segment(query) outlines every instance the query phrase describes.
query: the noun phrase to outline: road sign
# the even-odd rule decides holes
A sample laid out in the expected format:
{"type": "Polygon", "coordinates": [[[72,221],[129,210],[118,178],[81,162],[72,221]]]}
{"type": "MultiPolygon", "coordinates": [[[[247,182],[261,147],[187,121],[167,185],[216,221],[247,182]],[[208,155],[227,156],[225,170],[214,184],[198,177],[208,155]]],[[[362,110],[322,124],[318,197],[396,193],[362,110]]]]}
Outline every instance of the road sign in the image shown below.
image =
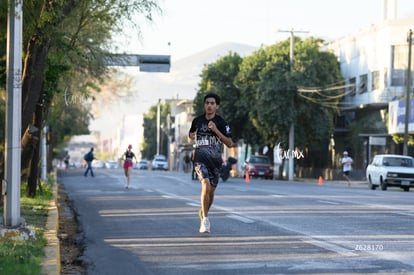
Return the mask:
{"type": "Polygon", "coordinates": [[[107,57],[105,61],[107,66],[139,66],[141,72],[169,72],[171,63],[169,55],[148,55],[126,54],[114,54],[107,57]]]}

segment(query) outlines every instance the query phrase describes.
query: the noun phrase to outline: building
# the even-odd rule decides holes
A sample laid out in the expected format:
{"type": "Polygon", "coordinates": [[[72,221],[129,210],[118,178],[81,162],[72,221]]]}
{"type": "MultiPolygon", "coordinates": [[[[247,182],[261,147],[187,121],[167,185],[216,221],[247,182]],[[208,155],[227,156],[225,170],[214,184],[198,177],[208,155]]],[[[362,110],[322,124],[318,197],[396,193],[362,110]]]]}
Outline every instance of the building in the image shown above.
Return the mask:
{"type": "Polygon", "coordinates": [[[174,118],[174,134],[173,141],[170,145],[170,151],[174,160],[174,169],[180,171],[187,171],[189,164],[184,162],[186,156],[190,156],[192,152],[192,145],[188,139],[188,131],[190,128],[193,117],[193,101],[185,99],[180,100],[176,100],[170,101],[171,107],[171,114],[174,118]]]}
{"type": "MultiPolygon", "coordinates": [[[[334,142],[338,154],[337,163],[343,150],[349,150],[354,157],[356,169],[362,177],[366,166],[375,153],[402,153],[400,146],[393,142],[387,128],[388,124],[388,110],[390,102],[403,99],[406,95],[407,71],[409,55],[407,35],[411,28],[414,28],[414,18],[398,18],[396,13],[397,9],[397,0],[383,0],[383,20],[380,24],[371,26],[367,29],[355,34],[327,44],[325,49],[334,53],[338,58],[340,65],[341,72],[347,84],[339,115],[336,122],[336,130],[334,136],[334,142]],[[345,138],[350,132],[349,126],[356,121],[360,122],[362,126],[366,123],[369,127],[361,127],[360,138],[356,145],[345,138]]],[[[414,61],[411,56],[411,64],[414,61]]]]}

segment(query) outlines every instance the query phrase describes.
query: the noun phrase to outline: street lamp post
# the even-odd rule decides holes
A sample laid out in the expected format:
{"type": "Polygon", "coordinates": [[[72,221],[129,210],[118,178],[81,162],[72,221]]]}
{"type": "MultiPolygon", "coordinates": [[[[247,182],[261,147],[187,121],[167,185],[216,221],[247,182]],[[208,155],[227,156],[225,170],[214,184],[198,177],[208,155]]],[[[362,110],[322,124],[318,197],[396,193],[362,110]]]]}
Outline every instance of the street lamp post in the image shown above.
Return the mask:
{"type": "MultiPolygon", "coordinates": [[[[294,70],[293,69],[294,61],[294,34],[295,32],[300,33],[307,33],[307,31],[296,31],[292,30],[279,30],[279,32],[289,32],[290,34],[290,56],[289,54],[290,60],[290,71],[294,70]]],[[[294,138],[295,126],[293,121],[292,123],[289,130],[289,151],[292,152],[295,150],[294,146],[294,142],[295,136],[294,138]]],[[[294,162],[294,160],[291,156],[288,160],[288,180],[293,180],[294,162]]]]}
{"type": "Polygon", "coordinates": [[[6,129],[5,152],[5,178],[3,181],[4,209],[4,224],[7,226],[17,226],[23,222],[20,216],[20,184],[21,162],[21,122],[22,62],[22,37],[23,15],[22,9],[23,1],[12,0],[9,6],[7,30],[7,62],[6,66],[7,74],[7,82],[6,87],[7,91],[6,106],[6,129]]]}

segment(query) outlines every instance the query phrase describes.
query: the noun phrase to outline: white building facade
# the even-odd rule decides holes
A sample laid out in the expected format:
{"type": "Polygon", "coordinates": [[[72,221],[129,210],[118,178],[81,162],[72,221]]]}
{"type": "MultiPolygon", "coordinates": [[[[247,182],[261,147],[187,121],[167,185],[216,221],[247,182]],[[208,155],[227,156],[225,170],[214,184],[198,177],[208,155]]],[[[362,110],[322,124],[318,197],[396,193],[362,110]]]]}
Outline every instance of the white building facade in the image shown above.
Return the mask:
{"type": "Polygon", "coordinates": [[[341,72],[347,83],[352,85],[347,89],[344,101],[348,107],[363,107],[370,104],[386,104],[390,101],[405,97],[408,59],[408,46],[407,35],[410,29],[414,27],[414,18],[408,19],[400,19],[388,20],[379,25],[373,26],[366,30],[359,33],[334,42],[327,45],[327,49],[335,54],[338,58],[340,64],[341,72]]]}
{"type": "MultiPolygon", "coordinates": [[[[355,170],[359,170],[359,175],[363,177],[365,168],[375,153],[399,153],[399,146],[393,143],[386,127],[389,102],[405,99],[407,88],[407,78],[409,54],[408,32],[414,29],[414,17],[408,18],[397,18],[397,0],[383,0],[383,21],[377,25],[373,25],[368,28],[357,33],[329,43],[323,48],[333,53],[338,57],[341,73],[345,80],[346,87],[340,109],[340,114],[336,122],[335,138],[336,152],[340,153],[344,150],[351,151],[355,159],[355,170]],[[378,131],[372,133],[363,128],[359,134],[361,138],[358,146],[347,141],[346,135],[350,131],[349,127],[350,123],[360,120],[376,112],[379,118],[378,124],[382,124],[382,132],[378,131]]],[[[412,95],[412,80],[414,76],[411,69],[410,91],[412,95]]],[[[414,59],[411,55],[411,64],[414,64],[414,59]]]]}

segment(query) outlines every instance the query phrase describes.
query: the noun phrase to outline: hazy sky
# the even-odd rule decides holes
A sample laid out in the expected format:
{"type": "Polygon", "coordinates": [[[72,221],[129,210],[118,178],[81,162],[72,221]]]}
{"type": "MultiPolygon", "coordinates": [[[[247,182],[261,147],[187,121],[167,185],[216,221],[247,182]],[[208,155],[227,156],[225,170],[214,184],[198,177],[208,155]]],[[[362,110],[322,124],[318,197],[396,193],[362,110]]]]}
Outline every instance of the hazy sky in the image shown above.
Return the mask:
{"type": "MultiPolygon", "coordinates": [[[[321,37],[327,40],[335,39],[355,33],[360,30],[367,29],[370,25],[382,22],[383,14],[383,0],[158,0],[164,15],[155,16],[153,25],[142,24],[142,42],[138,40],[132,31],[124,31],[132,36],[129,41],[124,38],[118,39],[120,50],[124,52],[138,54],[170,54],[173,62],[224,42],[234,42],[259,47],[263,45],[269,45],[288,38],[290,33],[279,32],[279,30],[293,30],[309,32],[300,34],[304,38],[310,36],[321,37]]],[[[134,114],[142,114],[162,96],[154,90],[150,90],[147,84],[144,88],[142,82],[156,83],[158,78],[147,75],[134,74],[139,85],[134,94],[135,98],[129,99],[129,105],[125,102],[111,105],[111,110],[106,110],[110,117],[101,116],[91,128],[108,130],[121,126],[123,115],[134,114]]],[[[397,17],[402,18],[414,15],[414,0],[398,0],[397,17]]],[[[172,88],[168,86],[165,90],[172,88]]]]}
{"type": "MultiPolygon", "coordinates": [[[[383,0],[158,0],[164,14],[154,17],[154,24],[142,24],[143,39],[140,43],[135,37],[126,43],[123,40],[122,47],[126,52],[141,54],[170,54],[173,60],[182,58],[224,42],[236,42],[255,46],[268,45],[287,38],[289,34],[280,32],[278,30],[295,30],[309,32],[301,36],[314,36],[333,39],[342,37],[381,22],[383,17],[383,0]]],[[[400,18],[414,15],[414,0],[397,0],[397,14],[400,18]]]]}

